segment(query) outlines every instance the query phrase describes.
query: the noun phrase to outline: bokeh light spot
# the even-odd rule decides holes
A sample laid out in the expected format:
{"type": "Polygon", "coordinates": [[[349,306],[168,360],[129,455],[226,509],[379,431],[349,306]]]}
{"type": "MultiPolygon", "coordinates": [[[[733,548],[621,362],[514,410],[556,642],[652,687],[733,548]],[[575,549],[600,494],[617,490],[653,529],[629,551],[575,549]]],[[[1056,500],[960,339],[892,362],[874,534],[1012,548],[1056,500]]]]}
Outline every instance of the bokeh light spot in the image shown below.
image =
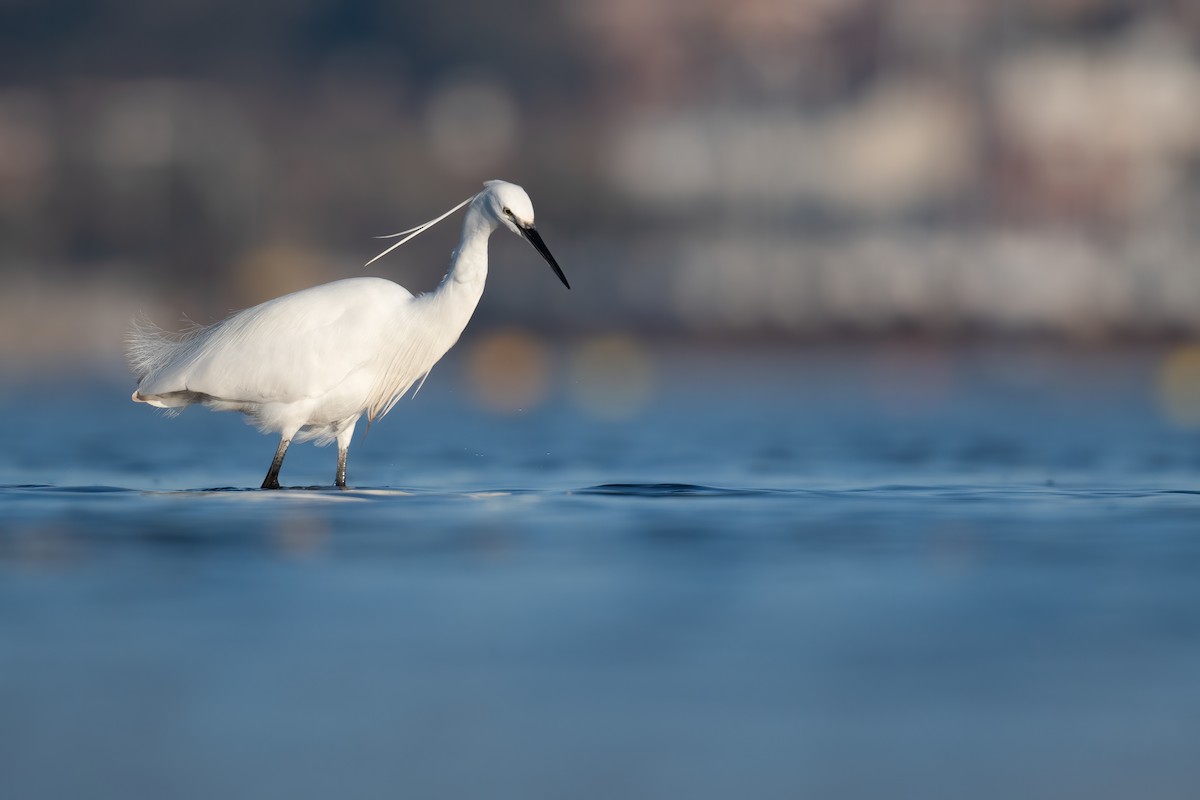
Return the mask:
{"type": "Polygon", "coordinates": [[[653,359],[643,346],[628,336],[612,335],[594,338],[580,345],[572,355],[570,388],[572,399],[586,413],[602,419],[622,419],[631,417],[643,408],[651,398],[655,383],[655,369],[653,359]]]}
{"type": "Polygon", "coordinates": [[[285,515],[279,519],[274,529],[274,541],[277,551],[281,554],[296,558],[306,558],[318,556],[328,544],[329,532],[329,522],[323,516],[307,513],[285,515]]]}
{"type": "Polygon", "coordinates": [[[1158,399],[1165,414],[1173,423],[1183,427],[1200,428],[1200,344],[1192,344],[1179,347],[1167,355],[1161,366],[1158,383],[1158,399]]]}
{"type": "Polygon", "coordinates": [[[245,252],[238,260],[236,270],[233,274],[232,285],[234,300],[238,305],[256,304],[268,299],[316,285],[330,277],[325,271],[323,261],[319,253],[301,246],[282,242],[270,242],[245,252]]]}
{"type": "Polygon", "coordinates": [[[477,178],[479,173],[486,173],[501,166],[510,155],[519,136],[519,113],[511,95],[502,85],[486,80],[461,80],[442,87],[434,96],[427,109],[425,122],[429,146],[443,167],[458,175],[477,178]]]}
{"type": "Polygon", "coordinates": [[[885,413],[897,416],[915,416],[936,412],[950,402],[954,382],[953,365],[946,349],[932,344],[915,345],[902,343],[889,343],[877,348],[870,362],[870,389],[874,400],[885,413]]]}
{"type": "Polygon", "coordinates": [[[468,384],[475,402],[482,407],[493,411],[510,413],[537,406],[545,400],[549,381],[549,358],[546,347],[536,338],[524,331],[509,330],[493,333],[478,342],[469,350],[466,363],[468,384]]]}

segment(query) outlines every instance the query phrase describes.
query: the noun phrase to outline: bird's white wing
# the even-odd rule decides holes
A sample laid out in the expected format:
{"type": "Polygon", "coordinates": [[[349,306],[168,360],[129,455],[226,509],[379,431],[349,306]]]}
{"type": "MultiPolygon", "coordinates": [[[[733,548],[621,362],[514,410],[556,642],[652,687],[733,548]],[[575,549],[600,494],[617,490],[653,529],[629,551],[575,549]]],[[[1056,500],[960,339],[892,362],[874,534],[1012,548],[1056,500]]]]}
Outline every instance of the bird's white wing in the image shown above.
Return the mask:
{"type": "Polygon", "coordinates": [[[414,297],[399,285],[379,278],[354,278],[310,288],[243,310],[176,343],[168,357],[144,376],[138,391],[145,396],[189,392],[238,403],[290,402],[322,396],[357,370],[372,365],[390,332],[401,326],[414,297]]]}

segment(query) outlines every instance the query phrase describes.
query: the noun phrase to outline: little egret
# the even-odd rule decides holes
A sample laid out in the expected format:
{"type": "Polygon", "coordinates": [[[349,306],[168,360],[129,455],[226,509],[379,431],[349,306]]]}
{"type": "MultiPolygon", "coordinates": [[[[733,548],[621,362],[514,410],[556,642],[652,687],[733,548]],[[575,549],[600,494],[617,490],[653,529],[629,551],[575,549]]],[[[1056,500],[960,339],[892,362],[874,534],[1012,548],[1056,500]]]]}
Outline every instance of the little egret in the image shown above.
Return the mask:
{"type": "Polygon", "coordinates": [[[357,422],[364,413],[371,422],[385,415],[416,382],[420,381],[457,341],[482,297],[488,266],[487,243],[492,232],[502,226],[527,238],[569,290],[569,283],[534,226],[534,211],[527,193],[517,185],[494,179],[484,184],[485,189],[434,220],[386,238],[405,237],[366,263],[371,263],[467,204],[461,237],[446,274],[436,290],[416,296],[392,281],[371,277],[350,278],[298,291],[235,313],[219,322],[174,335],[143,321],[135,323],[128,337],[128,361],[139,382],[132,400],[175,411],[197,403],[216,411],[241,411],[262,433],[275,432],[282,437],[261,488],[279,489],[279,471],[290,443],[314,439],[320,446],[336,440],[339,449],[335,485],[345,488],[347,451],[357,422]]]}

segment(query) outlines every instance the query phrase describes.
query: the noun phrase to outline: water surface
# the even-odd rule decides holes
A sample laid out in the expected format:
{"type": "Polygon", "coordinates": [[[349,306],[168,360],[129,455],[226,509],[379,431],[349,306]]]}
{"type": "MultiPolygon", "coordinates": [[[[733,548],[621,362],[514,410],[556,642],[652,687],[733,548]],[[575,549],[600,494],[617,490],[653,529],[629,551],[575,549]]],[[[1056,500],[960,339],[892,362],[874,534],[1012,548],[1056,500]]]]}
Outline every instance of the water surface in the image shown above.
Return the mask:
{"type": "Polygon", "coordinates": [[[335,452],[297,445],[283,469],[284,492],[255,491],[275,446],[231,416],[192,410],[172,420],[127,402],[129,387],[115,379],[10,382],[0,396],[0,710],[0,786],[9,797],[413,796],[568,797],[667,796],[1194,797],[1200,783],[1194,748],[1200,731],[1200,435],[1172,425],[1160,408],[1157,353],[858,350],[654,352],[655,392],[633,415],[614,419],[585,412],[562,386],[522,413],[485,412],[455,359],[440,367],[422,392],[354,442],[348,491],[331,489],[335,452]]]}

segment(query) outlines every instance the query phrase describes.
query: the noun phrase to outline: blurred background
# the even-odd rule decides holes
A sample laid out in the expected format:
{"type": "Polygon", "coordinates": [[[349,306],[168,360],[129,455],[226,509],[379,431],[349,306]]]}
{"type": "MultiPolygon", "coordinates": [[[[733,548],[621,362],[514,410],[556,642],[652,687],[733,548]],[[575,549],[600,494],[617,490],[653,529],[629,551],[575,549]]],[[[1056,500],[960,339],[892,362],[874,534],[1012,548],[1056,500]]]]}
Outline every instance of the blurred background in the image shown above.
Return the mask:
{"type": "Polygon", "coordinates": [[[1200,4],[1192,0],[464,0],[454,3],[376,0],[0,0],[0,795],[7,797],[395,797],[656,797],[1191,798],[1199,797],[1200,537],[1200,4]],[[258,485],[275,445],[231,415],[192,411],[172,420],[132,404],[122,339],[136,313],[175,330],[328,279],[381,274],[419,293],[437,285],[459,234],[458,214],[368,268],[383,235],[436,217],[495,177],[522,183],[573,290],[568,293],[526,243],[497,235],[487,290],[472,324],[418,397],[354,442],[348,492],[331,491],[335,454],[306,445],[288,453],[284,492],[240,491],[258,485]]]}
{"type": "Polygon", "coordinates": [[[361,267],[381,246],[370,237],[428,220],[497,176],[523,184],[536,204],[540,228],[577,290],[567,295],[525,246],[494,242],[495,266],[479,318],[528,328],[521,333],[726,341],[821,342],[901,337],[951,341],[996,337],[1098,343],[1185,341],[1200,334],[1200,270],[1196,262],[1200,193],[1200,8],[1186,0],[903,0],[611,0],[545,0],[412,4],[377,0],[149,1],[141,0],[4,0],[0,8],[0,359],[4,371],[46,371],[77,363],[119,365],[124,329],[139,308],[168,328],[186,316],[202,323],[284,292],[339,277],[380,273],[418,292],[435,286],[457,237],[457,216],[369,269],[361,267]]]}

